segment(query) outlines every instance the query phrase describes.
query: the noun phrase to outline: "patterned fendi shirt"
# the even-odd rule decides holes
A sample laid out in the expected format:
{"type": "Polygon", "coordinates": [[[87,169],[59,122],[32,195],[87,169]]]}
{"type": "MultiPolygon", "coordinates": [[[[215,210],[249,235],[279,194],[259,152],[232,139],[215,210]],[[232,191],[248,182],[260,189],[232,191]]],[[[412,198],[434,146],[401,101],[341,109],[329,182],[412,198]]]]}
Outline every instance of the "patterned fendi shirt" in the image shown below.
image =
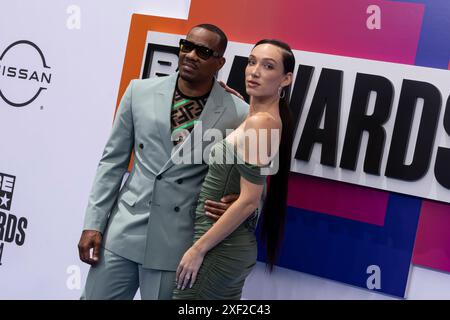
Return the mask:
{"type": "Polygon", "coordinates": [[[177,84],[174,94],[171,111],[171,128],[172,134],[175,138],[174,144],[176,145],[184,140],[187,136],[187,132],[182,129],[186,129],[190,133],[201,114],[209,96],[210,92],[203,96],[199,97],[190,97],[183,94],[179,89],[177,84]]]}

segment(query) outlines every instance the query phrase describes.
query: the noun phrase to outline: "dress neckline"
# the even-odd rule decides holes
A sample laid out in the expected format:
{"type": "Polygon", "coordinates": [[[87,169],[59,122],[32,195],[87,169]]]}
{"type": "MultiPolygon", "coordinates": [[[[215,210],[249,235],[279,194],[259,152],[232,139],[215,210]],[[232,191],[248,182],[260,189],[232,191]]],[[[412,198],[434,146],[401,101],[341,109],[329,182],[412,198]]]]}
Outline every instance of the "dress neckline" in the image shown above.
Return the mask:
{"type": "Polygon", "coordinates": [[[266,167],[268,166],[258,166],[258,165],[246,162],[239,154],[237,150],[236,144],[230,143],[225,137],[222,141],[223,144],[225,144],[225,147],[232,151],[234,157],[238,158],[239,162],[236,164],[243,164],[247,166],[262,168],[266,167]]]}

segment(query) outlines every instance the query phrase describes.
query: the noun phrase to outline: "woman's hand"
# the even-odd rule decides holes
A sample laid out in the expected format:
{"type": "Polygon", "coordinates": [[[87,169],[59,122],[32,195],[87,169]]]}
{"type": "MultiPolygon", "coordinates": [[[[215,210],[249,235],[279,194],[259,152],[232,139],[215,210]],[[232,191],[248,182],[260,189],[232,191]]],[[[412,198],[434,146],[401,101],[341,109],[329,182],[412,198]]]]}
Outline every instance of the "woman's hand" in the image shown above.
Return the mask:
{"type": "Polygon", "coordinates": [[[189,285],[191,289],[196,280],[198,272],[202,263],[204,258],[204,254],[200,252],[201,251],[197,248],[193,246],[188,249],[181,260],[176,272],[176,280],[177,288],[183,290],[189,285]]]}

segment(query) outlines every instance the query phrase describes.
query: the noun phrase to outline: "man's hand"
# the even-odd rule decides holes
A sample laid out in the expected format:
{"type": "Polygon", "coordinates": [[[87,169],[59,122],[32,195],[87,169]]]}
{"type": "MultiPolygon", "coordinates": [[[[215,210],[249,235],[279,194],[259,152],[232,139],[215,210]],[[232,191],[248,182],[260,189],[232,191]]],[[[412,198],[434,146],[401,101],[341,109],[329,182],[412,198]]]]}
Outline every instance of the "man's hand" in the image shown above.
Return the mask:
{"type": "Polygon", "coordinates": [[[97,264],[99,261],[99,257],[100,249],[102,241],[102,235],[100,232],[93,230],[83,230],[78,246],[80,260],[88,264],[93,265],[97,264]],[[91,259],[90,255],[90,250],[93,249],[93,254],[91,259]]]}
{"type": "Polygon", "coordinates": [[[237,91],[231,88],[222,81],[219,81],[219,83],[225,90],[226,91],[236,96],[242,100],[244,100],[244,97],[237,91]]]}
{"type": "Polygon", "coordinates": [[[210,200],[206,200],[204,205],[205,211],[205,215],[216,220],[218,220],[227,209],[239,198],[239,194],[230,194],[222,198],[220,202],[218,202],[210,200]]]}

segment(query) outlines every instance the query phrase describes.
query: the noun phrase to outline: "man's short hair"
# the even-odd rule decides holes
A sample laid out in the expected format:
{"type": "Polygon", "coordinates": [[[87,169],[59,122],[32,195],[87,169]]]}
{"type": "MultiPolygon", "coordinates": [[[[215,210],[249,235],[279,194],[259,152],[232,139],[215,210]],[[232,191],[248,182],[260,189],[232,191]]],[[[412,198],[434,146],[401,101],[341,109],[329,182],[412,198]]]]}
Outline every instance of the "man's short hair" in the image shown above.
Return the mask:
{"type": "Polygon", "coordinates": [[[218,35],[220,39],[219,44],[219,53],[222,57],[226,49],[228,41],[227,37],[223,31],[218,27],[212,24],[200,24],[195,26],[191,29],[191,30],[195,28],[202,28],[212,32],[218,35]]]}

